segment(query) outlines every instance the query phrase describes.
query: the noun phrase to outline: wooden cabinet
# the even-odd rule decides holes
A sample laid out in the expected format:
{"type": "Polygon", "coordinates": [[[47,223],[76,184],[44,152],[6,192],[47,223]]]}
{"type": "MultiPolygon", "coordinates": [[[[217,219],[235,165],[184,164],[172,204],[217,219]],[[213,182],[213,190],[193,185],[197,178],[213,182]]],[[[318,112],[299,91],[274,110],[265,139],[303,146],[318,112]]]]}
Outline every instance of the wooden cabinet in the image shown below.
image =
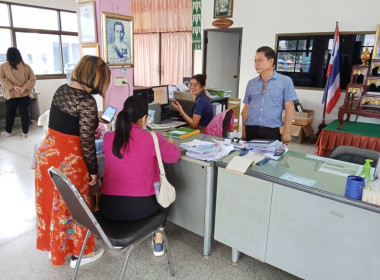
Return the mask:
{"type": "Polygon", "coordinates": [[[240,129],[240,113],[241,99],[237,98],[228,98],[228,109],[232,109],[234,112],[235,118],[235,122],[237,118],[237,122],[234,123],[234,130],[239,131],[240,129]]]}

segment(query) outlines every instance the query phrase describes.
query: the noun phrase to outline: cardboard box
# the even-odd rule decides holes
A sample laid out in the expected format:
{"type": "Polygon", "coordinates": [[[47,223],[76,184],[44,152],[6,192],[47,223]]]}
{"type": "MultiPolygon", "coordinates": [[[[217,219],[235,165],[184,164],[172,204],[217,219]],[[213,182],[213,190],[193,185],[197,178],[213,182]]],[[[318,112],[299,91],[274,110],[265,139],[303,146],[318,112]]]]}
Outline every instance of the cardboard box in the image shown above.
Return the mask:
{"type": "MultiPolygon", "coordinates": [[[[312,123],[314,116],[314,110],[310,110],[304,109],[304,112],[294,112],[293,123],[295,125],[306,126],[310,126],[312,123]]],[[[282,117],[284,121],[285,111],[283,111],[282,116],[282,117]]]]}
{"type": "MultiPolygon", "coordinates": [[[[307,137],[311,136],[314,132],[313,128],[310,126],[306,126],[292,125],[291,127],[291,131],[290,133],[292,137],[292,141],[295,142],[299,143],[303,143],[307,137]]],[[[284,126],[280,127],[280,131],[281,135],[283,132],[283,127],[284,126]]]]}
{"type": "Polygon", "coordinates": [[[239,130],[240,114],[240,109],[241,99],[237,98],[230,98],[232,97],[228,98],[228,109],[232,109],[234,112],[235,119],[234,124],[234,130],[239,130]]]}

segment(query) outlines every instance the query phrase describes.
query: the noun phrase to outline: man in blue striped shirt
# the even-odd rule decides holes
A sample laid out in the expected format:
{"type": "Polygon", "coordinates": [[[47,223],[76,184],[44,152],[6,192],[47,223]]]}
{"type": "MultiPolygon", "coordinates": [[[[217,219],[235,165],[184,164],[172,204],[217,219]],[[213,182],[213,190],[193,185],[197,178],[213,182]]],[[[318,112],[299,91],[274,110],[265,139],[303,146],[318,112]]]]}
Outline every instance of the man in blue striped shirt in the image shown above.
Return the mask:
{"type": "Polygon", "coordinates": [[[243,101],[244,105],[242,112],[243,130],[243,139],[247,140],[258,139],[270,139],[282,141],[284,144],[288,144],[291,139],[290,131],[294,113],[294,105],[293,101],[298,99],[294,87],[292,80],[287,76],[277,73],[274,69],[276,55],[274,50],[266,45],[257,49],[255,59],[255,68],[259,76],[249,81],[247,85],[245,96],[243,101]],[[282,137],[279,128],[284,125],[284,129],[282,137]],[[285,110],[284,124],[282,119],[282,111],[285,110]]]}

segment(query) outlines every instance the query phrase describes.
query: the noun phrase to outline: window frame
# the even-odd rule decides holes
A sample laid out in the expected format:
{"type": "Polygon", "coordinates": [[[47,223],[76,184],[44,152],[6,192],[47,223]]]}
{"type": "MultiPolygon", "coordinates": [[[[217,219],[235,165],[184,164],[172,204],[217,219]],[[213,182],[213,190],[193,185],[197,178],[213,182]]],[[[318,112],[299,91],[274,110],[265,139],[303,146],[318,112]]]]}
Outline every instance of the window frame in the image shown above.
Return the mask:
{"type": "MultiPolygon", "coordinates": [[[[316,36],[326,36],[334,38],[334,32],[316,32],[312,33],[277,33],[275,37],[275,44],[274,49],[276,53],[276,58],[275,69],[277,68],[277,64],[278,50],[279,41],[284,40],[307,40],[316,36]]],[[[346,35],[366,35],[375,34],[375,31],[353,31],[349,32],[339,32],[340,37],[346,35]]],[[[324,87],[303,86],[295,85],[295,88],[299,89],[308,90],[324,90],[324,87]]],[[[289,73],[296,73],[298,74],[302,72],[291,72],[279,71],[275,70],[280,73],[288,76],[293,79],[292,75],[289,75],[289,73]]],[[[297,52],[297,50],[280,50],[280,52],[297,52]]],[[[332,49],[329,49],[329,54],[331,54],[332,49]]],[[[327,61],[326,68],[329,62],[329,61],[327,61]]],[[[313,49],[314,45],[315,41],[313,41],[313,49]]],[[[314,50],[309,51],[312,53],[314,50]]],[[[326,75],[325,71],[323,74],[326,75]]],[[[342,50],[342,45],[340,47],[342,50]]],[[[368,47],[373,47],[372,45],[368,47]]]]}
{"type": "Polygon", "coordinates": [[[61,12],[66,12],[76,14],[76,11],[73,11],[61,9],[24,4],[9,2],[0,1],[1,4],[5,4],[8,6],[9,22],[10,26],[0,26],[1,29],[6,29],[10,30],[12,46],[17,47],[16,32],[31,33],[45,34],[52,35],[59,35],[60,53],[60,57],[62,68],[62,74],[40,74],[36,75],[37,80],[56,79],[66,79],[66,74],[64,70],[62,40],[61,36],[67,35],[68,36],[74,36],[78,37],[78,45],[79,43],[79,37],[78,32],[66,31],[62,31],[61,16],[61,12]],[[34,8],[50,10],[57,12],[57,18],[58,30],[33,29],[28,28],[14,27],[13,24],[13,19],[12,10],[11,6],[20,6],[34,8]]]}

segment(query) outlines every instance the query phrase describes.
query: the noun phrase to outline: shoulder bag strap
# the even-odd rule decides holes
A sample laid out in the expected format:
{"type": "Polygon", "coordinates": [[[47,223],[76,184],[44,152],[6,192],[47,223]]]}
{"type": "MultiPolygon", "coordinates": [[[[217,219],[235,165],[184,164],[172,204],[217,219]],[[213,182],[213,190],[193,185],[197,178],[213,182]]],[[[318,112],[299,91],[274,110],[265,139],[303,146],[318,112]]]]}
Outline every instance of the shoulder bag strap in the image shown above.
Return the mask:
{"type": "Polygon", "coordinates": [[[165,176],[165,170],[163,166],[160,150],[158,142],[158,140],[157,136],[155,132],[151,131],[150,133],[151,133],[155,147],[156,154],[159,167],[160,173],[161,176],[165,176]]]}

